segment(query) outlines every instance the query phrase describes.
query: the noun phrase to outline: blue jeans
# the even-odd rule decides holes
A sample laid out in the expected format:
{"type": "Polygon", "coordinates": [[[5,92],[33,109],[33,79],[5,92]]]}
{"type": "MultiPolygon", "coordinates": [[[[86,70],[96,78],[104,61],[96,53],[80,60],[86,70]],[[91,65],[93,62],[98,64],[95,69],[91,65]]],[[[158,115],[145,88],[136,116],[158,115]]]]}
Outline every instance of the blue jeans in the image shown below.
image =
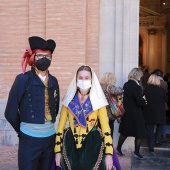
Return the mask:
{"type": "Polygon", "coordinates": [[[54,156],[55,134],[49,137],[40,138],[34,137],[29,136],[21,132],[19,134],[19,143],[18,158],[18,162],[19,170],[49,170],[54,156]]]}

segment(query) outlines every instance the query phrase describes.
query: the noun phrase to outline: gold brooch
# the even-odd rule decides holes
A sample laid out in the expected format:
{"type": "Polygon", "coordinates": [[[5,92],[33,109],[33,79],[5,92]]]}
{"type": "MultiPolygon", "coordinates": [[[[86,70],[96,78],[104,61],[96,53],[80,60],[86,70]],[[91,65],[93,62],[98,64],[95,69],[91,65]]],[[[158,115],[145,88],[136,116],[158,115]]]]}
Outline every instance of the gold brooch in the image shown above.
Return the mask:
{"type": "Polygon", "coordinates": [[[91,122],[91,126],[93,127],[94,126],[94,122],[91,122]]]}
{"type": "Polygon", "coordinates": [[[56,98],[57,94],[56,89],[54,92],[54,98],[56,98]]]}

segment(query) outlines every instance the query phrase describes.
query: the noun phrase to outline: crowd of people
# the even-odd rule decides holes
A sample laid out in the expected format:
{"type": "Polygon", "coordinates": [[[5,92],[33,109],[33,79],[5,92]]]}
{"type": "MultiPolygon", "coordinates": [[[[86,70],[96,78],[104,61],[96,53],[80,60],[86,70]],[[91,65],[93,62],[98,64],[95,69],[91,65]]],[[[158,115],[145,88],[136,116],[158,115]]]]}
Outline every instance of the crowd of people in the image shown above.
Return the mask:
{"type": "Polygon", "coordinates": [[[144,161],[144,156],[140,154],[140,148],[143,138],[147,137],[149,153],[154,154],[154,147],[161,145],[162,136],[166,134],[166,110],[169,104],[168,95],[169,87],[166,82],[170,80],[170,76],[165,77],[166,81],[163,78],[163,74],[161,70],[155,69],[150,75],[147,68],[144,73],[138,68],[133,68],[128,75],[128,80],[123,86],[123,88],[115,86],[116,82],[116,76],[112,73],[108,72],[103,75],[99,81],[93,69],[89,66],[83,65],[78,68],[75,75],[66,92],[61,102],[62,104],[58,126],[56,131],[54,125],[59,111],[60,93],[58,82],[56,78],[50,74],[48,70],[50,66],[54,50],[56,45],[54,40],[45,40],[40,37],[34,36],[29,38],[30,48],[27,48],[23,56],[22,63],[22,73],[17,76],[11,88],[8,99],[5,111],[5,116],[17,133],[19,138],[18,161],[18,166],[20,170],[53,170],[57,167],[63,170],[111,170],[113,169],[122,170],[116,155],[123,156],[122,146],[127,137],[135,137],[134,141],[135,145],[133,157],[144,161]],[[116,118],[112,113],[108,100],[108,93],[115,95],[123,94],[123,101],[124,112],[122,118],[116,118]],[[113,141],[114,121],[116,120],[120,123],[119,130],[120,134],[116,150],[113,147],[113,141]],[[31,71],[25,71],[28,64],[31,66],[31,71]],[[55,163],[55,167],[51,167],[53,159],[55,163]],[[65,128],[67,121],[69,122],[69,127],[65,128]],[[153,132],[156,125],[156,134],[153,132]]]}

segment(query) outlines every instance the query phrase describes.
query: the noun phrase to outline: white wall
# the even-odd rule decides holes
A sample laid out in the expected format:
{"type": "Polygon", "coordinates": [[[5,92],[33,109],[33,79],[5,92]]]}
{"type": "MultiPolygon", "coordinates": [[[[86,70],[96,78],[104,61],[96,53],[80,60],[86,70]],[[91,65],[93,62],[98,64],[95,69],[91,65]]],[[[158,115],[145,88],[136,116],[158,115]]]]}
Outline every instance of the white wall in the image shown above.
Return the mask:
{"type": "Polygon", "coordinates": [[[116,74],[117,80],[117,85],[122,86],[127,80],[127,76],[131,69],[138,66],[138,55],[139,33],[139,0],[100,0],[100,24],[99,47],[99,76],[101,77],[104,72],[112,72],[116,74]]]}
{"type": "MultiPolygon", "coordinates": [[[[122,86],[127,80],[128,75],[131,69],[138,66],[138,55],[139,33],[139,0],[100,0],[100,24],[99,47],[99,76],[101,77],[103,73],[108,72],[112,72],[116,74],[117,80],[117,86],[122,86]]],[[[123,149],[127,149],[134,146],[134,138],[130,137],[124,142],[123,149]]],[[[114,137],[114,145],[116,148],[117,144],[119,135],[118,130],[119,124],[115,122],[114,137]]]]}

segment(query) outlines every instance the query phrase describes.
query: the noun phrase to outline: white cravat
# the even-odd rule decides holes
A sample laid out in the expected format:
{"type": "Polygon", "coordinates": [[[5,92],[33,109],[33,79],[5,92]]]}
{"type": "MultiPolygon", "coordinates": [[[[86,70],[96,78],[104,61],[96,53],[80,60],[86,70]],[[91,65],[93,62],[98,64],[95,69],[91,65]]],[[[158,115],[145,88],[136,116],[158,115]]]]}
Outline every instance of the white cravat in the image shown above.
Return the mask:
{"type": "Polygon", "coordinates": [[[43,76],[40,74],[38,74],[39,78],[44,82],[46,78],[46,74],[45,76],[43,76]]]}

